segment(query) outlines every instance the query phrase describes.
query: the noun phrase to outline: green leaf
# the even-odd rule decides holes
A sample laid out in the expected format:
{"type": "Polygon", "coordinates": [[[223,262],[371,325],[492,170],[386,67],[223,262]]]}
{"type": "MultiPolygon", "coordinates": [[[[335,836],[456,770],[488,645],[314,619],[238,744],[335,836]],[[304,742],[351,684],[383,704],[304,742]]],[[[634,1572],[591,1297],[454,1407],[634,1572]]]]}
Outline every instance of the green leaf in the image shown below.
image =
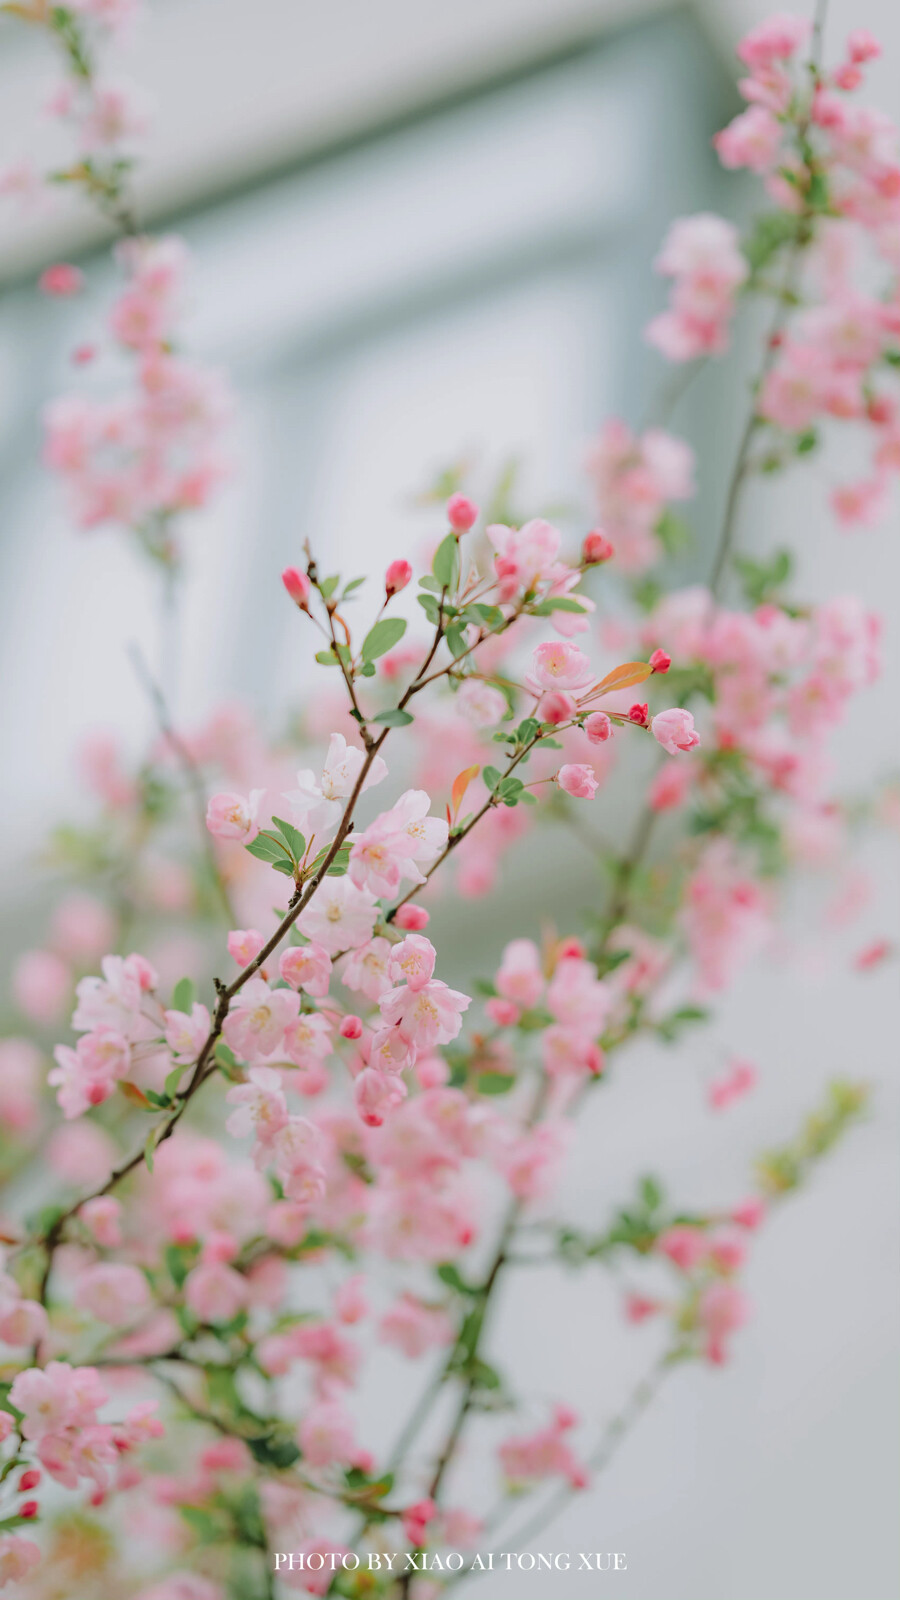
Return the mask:
{"type": "Polygon", "coordinates": [[[442,588],[451,591],[455,588],[459,571],[459,547],[455,534],[449,532],[439,545],[432,562],[432,571],[442,588]]]}
{"type": "Polygon", "coordinates": [[[343,592],[343,598],[345,599],[349,596],[365,583],[365,577],[358,577],[348,582],[345,586],[343,592]]]}
{"type": "Polygon", "coordinates": [[[482,778],[487,787],[492,791],[495,791],[502,780],[502,774],[498,769],[492,766],[487,766],[483,769],[482,778]]]}
{"type": "Polygon", "coordinates": [[[200,1506],[182,1505],[177,1508],[182,1518],[201,1543],[206,1544],[222,1543],[225,1538],[226,1532],[223,1520],[200,1506]]]}
{"type": "Polygon", "coordinates": [[[395,646],[405,633],[407,626],[406,620],[399,617],[383,618],[375,624],[366,636],[362,645],[362,657],[364,661],[371,662],[383,655],[395,646]]]}
{"type": "Polygon", "coordinates": [[[306,848],[306,839],[296,827],[280,818],[273,816],[273,822],[282,836],[295,862],[299,863],[303,856],[306,848]]]}
{"type": "Polygon", "coordinates": [[[172,1009],[190,1015],[195,996],[195,987],[193,982],[188,976],[180,980],[175,986],[172,997],[172,1009]]]}
{"type": "Polygon", "coordinates": [[[582,615],[586,613],[586,607],[575,599],[567,596],[551,596],[532,607],[532,613],[537,616],[546,616],[551,614],[555,611],[560,611],[582,615]]]}
{"type": "Polygon", "coordinates": [[[439,620],[440,613],[438,601],[434,595],[422,593],[417,596],[417,601],[423,609],[429,622],[436,626],[439,620]]]}
{"type": "Polygon", "coordinates": [[[267,833],[261,833],[250,843],[245,845],[245,849],[256,858],[270,864],[284,860],[289,854],[287,847],[282,841],[267,833]]]}
{"type": "Polygon", "coordinates": [[[294,868],[290,862],[283,859],[271,862],[273,869],[293,879],[294,875],[294,868]]]}
{"type": "Polygon", "coordinates": [[[371,721],[390,727],[399,727],[406,726],[414,721],[413,715],[399,708],[393,708],[377,714],[371,721]]]}
{"type": "Polygon", "coordinates": [[[480,1289],[465,1282],[454,1263],[442,1263],[435,1268],[436,1275],[443,1283],[457,1292],[469,1296],[476,1296],[480,1293],[480,1289]]]}
{"type": "Polygon", "coordinates": [[[320,583],[319,587],[323,598],[327,600],[331,598],[340,581],[339,575],[332,575],[320,583]]]}
{"type": "Polygon", "coordinates": [[[167,1076],[165,1080],[164,1087],[165,1093],[170,1099],[176,1096],[180,1080],[187,1068],[187,1064],[182,1064],[174,1067],[167,1076]]]}
{"type": "Polygon", "coordinates": [[[436,578],[430,575],[426,575],[419,579],[420,587],[432,593],[439,595],[442,591],[442,586],[436,578]]]}
{"type": "Polygon", "coordinates": [[[477,1087],[479,1092],[488,1095],[499,1095],[507,1093],[512,1088],[516,1081],[514,1075],[495,1072],[488,1072],[479,1075],[477,1079],[477,1087]]]}
{"type": "Polygon", "coordinates": [[[447,629],[445,635],[446,642],[454,658],[458,658],[465,654],[467,647],[465,632],[465,625],[457,618],[447,629]]]}
{"type": "Polygon", "coordinates": [[[668,555],[676,555],[692,546],[693,538],[691,528],[685,521],[667,508],[656,522],[654,532],[668,555]]]}
{"type": "Polygon", "coordinates": [[[320,664],[324,666],[339,666],[339,659],[330,647],[316,653],[315,660],[320,664]]]}

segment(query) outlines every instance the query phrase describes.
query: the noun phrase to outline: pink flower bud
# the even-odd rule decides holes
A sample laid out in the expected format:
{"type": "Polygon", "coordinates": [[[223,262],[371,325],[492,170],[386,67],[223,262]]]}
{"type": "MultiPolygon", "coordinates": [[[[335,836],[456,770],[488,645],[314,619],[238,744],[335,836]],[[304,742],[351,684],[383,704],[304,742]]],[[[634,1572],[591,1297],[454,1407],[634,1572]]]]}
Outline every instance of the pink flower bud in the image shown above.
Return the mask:
{"type": "Polygon", "coordinates": [[[265,942],[262,934],[254,929],[237,929],[229,931],[227,939],[227,948],[229,953],[239,966],[244,967],[254,960],[261,950],[265,942]]]}
{"type": "Polygon", "coordinates": [[[466,532],[473,526],[479,514],[477,506],[463,495],[456,492],[448,501],[446,508],[447,517],[453,531],[459,534],[466,532]]]}
{"type": "Polygon", "coordinates": [[[570,763],[562,766],[557,774],[557,783],[562,790],[574,798],[593,799],[597,789],[598,783],[592,767],[587,764],[570,763]]]}
{"type": "Polygon", "coordinates": [[[349,1014],[343,1018],[340,1027],[340,1036],[349,1040],[354,1040],[358,1039],[362,1036],[363,1026],[361,1019],[357,1015],[349,1014]]]}
{"type": "Polygon", "coordinates": [[[665,674],[671,666],[671,656],[661,649],[656,649],[649,658],[649,664],[655,673],[665,674]]]}
{"type": "Polygon", "coordinates": [[[485,1006],[486,1013],[497,1027],[507,1027],[515,1025],[519,1018],[520,1010],[512,1001],[496,996],[488,999],[485,1006]]]}
{"type": "Polygon", "coordinates": [[[33,1519],[38,1515],[39,1509],[38,1501],[31,1500],[22,1504],[19,1510],[18,1515],[24,1519],[33,1519]]]}
{"type": "Polygon", "coordinates": [[[36,1469],[29,1469],[24,1472],[19,1481],[18,1488],[20,1492],[27,1492],[37,1487],[41,1480],[41,1472],[36,1469]]]}
{"type": "Polygon", "coordinates": [[[634,703],[629,710],[628,715],[628,720],[637,725],[645,727],[649,725],[649,709],[647,704],[634,703]]]}
{"type": "Polygon", "coordinates": [[[80,292],[84,284],[84,275],[77,267],[66,263],[58,263],[47,268],[39,277],[38,286],[41,292],[52,297],[70,297],[80,292]]]}
{"type": "Polygon", "coordinates": [[[393,920],[396,927],[406,931],[420,931],[426,927],[430,920],[430,914],[426,909],[416,904],[409,902],[399,908],[393,920]]]}
{"type": "Polygon", "coordinates": [[[74,348],[71,355],[71,360],[74,366],[84,366],[90,364],[95,358],[97,354],[96,346],[89,343],[83,343],[74,348]]]}
{"type": "Polygon", "coordinates": [[[614,554],[614,547],[608,538],[599,530],[591,530],[585,537],[582,546],[582,562],[586,565],[600,564],[612,558],[614,554]]]}
{"type": "Polygon", "coordinates": [[[598,711],[591,714],[584,723],[584,730],[590,742],[597,744],[603,743],[611,737],[612,731],[612,724],[608,715],[602,711],[598,711]]]}
{"type": "Polygon", "coordinates": [[[847,44],[849,57],[854,63],[859,64],[877,58],[881,53],[881,45],[868,30],[861,29],[852,31],[848,38],[847,44]]]}
{"type": "Polygon", "coordinates": [[[390,563],[387,569],[385,577],[385,591],[388,598],[404,589],[411,581],[413,574],[413,569],[409,562],[401,558],[390,563]]]}
{"type": "Polygon", "coordinates": [[[655,715],[651,724],[653,735],[668,753],[675,754],[677,750],[688,751],[700,745],[700,739],[694,728],[692,714],[682,708],[673,708],[655,715]]]}
{"type": "Polygon", "coordinates": [[[294,567],[287,567],[282,573],[282,583],[293,601],[303,610],[308,610],[308,603],[311,590],[311,584],[307,574],[294,567]]]}

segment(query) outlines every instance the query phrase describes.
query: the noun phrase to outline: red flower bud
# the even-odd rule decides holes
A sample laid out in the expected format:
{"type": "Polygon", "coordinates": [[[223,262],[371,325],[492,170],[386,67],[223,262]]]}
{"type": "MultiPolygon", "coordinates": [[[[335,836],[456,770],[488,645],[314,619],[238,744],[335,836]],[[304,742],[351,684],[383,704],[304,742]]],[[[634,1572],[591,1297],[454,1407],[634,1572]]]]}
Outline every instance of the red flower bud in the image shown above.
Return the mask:
{"type": "Polygon", "coordinates": [[[385,577],[385,594],[389,598],[403,589],[410,583],[413,575],[413,570],[409,562],[400,558],[390,563],[387,569],[385,577]]]}
{"type": "Polygon", "coordinates": [[[585,537],[582,547],[582,562],[587,565],[597,564],[610,560],[614,554],[614,547],[608,538],[599,530],[591,530],[585,537]]]}
{"type": "Polygon", "coordinates": [[[649,664],[655,673],[666,673],[669,669],[671,665],[671,656],[661,649],[656,649],[649,658],[649,664]]]}
{"type": "Polygon", "coordinates": [[[427,926],[430,920],[430,915],[426,909],[410,902],[400,907],[393,920],[395,926],[405,931],[420,931],[427,926]]]}
{"type": "Polygon", "coordinates": [[[293,601],[303,610],[307,610],[311,587],[310,580],[305,573],[294,567],[287,567],[282,574],[282,583],[293,601]]]}
{"type": "Polygon", "coordinates": [[[458,534],[468,531],[478,518],[478,507],[462,494],[456,493],[447,501],[446,512],[451,528],[458,534]]]}
{"type": "Polygon", "coordinates": [[[355,1015],[349,1014],[343,1018],[340,1027],[340,1033],[343,1038],[350,1040],[360,1039],[363,1031],[363,1025],[361,1019],[355,1015]]]}
{"type": "Polygon", "coordinates": [[[643,704],[635,703],[630,709],[628,713],[628,719],[633,723],[637,725],[647,727],[649,722],[648,704],[643,704]]]}
{"type": "Polygon", "coordinates": [[[84,284],[84,274],[76,267],[66,263],[57,263],[45,269],[38,281],[38,286],[41,292],[51,297],[70,297],[80,292],[84,284]]]}
{"type": "Polygon", "coordinates": [[[39,1509],[39,1503],[35,1500],[29,1500],[21,1505],[19,1509],[19,1516],[25,1519],[33,1519],[38,1515],[39,1509]]]}
{"type": "Polygon", "coordinates": [[[27,1492],[37,1487],[41,1480],[41,1472],[37,1469],[27,1469],[21,1476],[18,1486],[19,1492],[27,1492]]]}

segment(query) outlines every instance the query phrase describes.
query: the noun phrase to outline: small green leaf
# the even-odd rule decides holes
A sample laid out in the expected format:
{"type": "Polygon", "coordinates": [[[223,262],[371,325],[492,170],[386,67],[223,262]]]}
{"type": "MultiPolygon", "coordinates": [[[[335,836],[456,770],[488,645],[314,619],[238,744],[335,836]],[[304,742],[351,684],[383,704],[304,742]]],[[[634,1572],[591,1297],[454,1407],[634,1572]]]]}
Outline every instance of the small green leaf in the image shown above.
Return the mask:
{"type": "Polygon", "coordinates": [[[273,816],[273,822],[284,839],[296,864],[303,858],[306,847],[306,841],[303,835],[291,824],[278,817],[273,816]]]}
{"type": "Polygon", "coordinates": [[[253,841],[245,846],[246,850],[256,858],[270,864],[274,864],[280,861],[284,862],[289,855],[288,847],[279,839],[268,833],[260,833],[253,841]]]}
{"type": "Polygon", "coordinates": [[[576,614],[585,614],[587,608],[575,599],[567,596],[551,596],[532,607],[532,613],[537,616],[546,616],[555,611],[561,611],[576,614]]]}
{"type": "Polygon", "coordinates": [[[377,714],[371,721],[390,727],[400,727],[408,725],[414,721],[413,715],[399,708],[393,708],[377,714]]]}
{"type": "Polygon", "coordinates": [[[488,1095],[499,1095],[507,1093],[513,1086],[516,1080],[514,1075],[495,1072],[488,1072],[480,1075],[477,1080],[477,1087],[480,1093],[488,1095]]]}
{"type": "Polygon", "coordinates": [[[432,562],[432,571],[442,588],[451,591],[455,588],[459,572],[459,547],[455,534],[449,533],[439,545],[432,562]]]}
{"type": "Polygon", "coordinates": [[[166,1077],[164,1085],[165,1094],[171,1099],[176,1096],[180,1080],[182,1076],[187,1069],[185,1063],[174,1067],[166,1077]]]}
{"type": "Polygon", "coordinates": [[[406,631],[407,624],[405,619],[397,617],[390,617],[379,620],[365,637],[362,647],[362,657],[364,661],[371,662],[383,655],[397,644],[406,631]]]}
{"type": "Polygon", "coordinates": [[[483,770],[482,775],[483,781],[492,792],[495,791],[502,780],[502,774],[498,769],[492,766],[486,766],[483,770]]]}
{"type": "Polygon", "coordinates": [[[175,986],[172,997],[172,1009],[190,1015],[195,996],[195,987],[193,982],[188,976],[180,980],[175,986]]]}
{"type": "Polygon", "coordinates": [[[320,664],[324,666],[339,666],[339,659],[330,647],[316,653],[315,660],[320,664]]]}

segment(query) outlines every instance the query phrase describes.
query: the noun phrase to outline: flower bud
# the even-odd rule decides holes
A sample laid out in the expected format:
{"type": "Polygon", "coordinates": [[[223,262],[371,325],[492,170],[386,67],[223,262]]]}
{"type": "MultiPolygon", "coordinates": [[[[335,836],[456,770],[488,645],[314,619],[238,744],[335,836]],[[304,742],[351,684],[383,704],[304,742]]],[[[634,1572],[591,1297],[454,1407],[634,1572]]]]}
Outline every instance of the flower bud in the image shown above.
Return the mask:
{"type": "Polygon", "coordinates": [[[361,1020],[357,1015],[349,1014],[343,1018],[340,1027],[340,1036],[349,1040],[354,1040],[358,1039],[362,1036],[363,1025],[361,1020]]]}
{"type": "Polygon", "coordinates": [[[84,284],[84,275],[78,268],[67,263],[57,263],[47,268],[41,273],[38,283],[39,290],[46,295],[54,297],[70,297],[80,292],[84,284]]]}
{"type": "Polygon", "coordinates": [[[308,610],[308,603],[311,590],[311,584],[307,575],[295,567],[287,567],[282,574],[282,583],[293,601],[303,610],[308,610]]]}
{"type": "Polygon", "coordinates": [[[430,913],[424,908],[410,902],[399,907],[393,921],[395,926],[405,931],[420,931],[427,926],[430,920],[430,913]]]}
{"type": "Polygon", "coordinates": [[[596,711],[586,718],[584,725],[584,730],[590,742],[599,744],[609,739],[612,733],[612,723],[607,713],[602,711],[596,711]]]}
{"type": "Polygon", "coordinates": [[[387,569],[385,577],[385,591],[388,598],[404,589],[411,581],[413,574],[413,570],[409,562],[401,558],[390,563],[387,569]]]}
{"type": "Polygon", "coordinates": [[[38,1515],[39,1507],[37,1500],[29,1500],[21,1505],[18,1514],[22,1519],[33,1519],[38,1515]]]}
{"type": "Polygon", "coordinates": [[[649,709],[647,704],[636,703],[629,709],[628,716],[628,720],[637,725],[645,727],[649,725],[649,709]]]}
{"type": "Polygon", "coordinates": [[[446,511],[449,523],[454,532],[461,534],[471,529],[478,516],[478,507],[463,495],[456,492],[447,502],[446,511]]]}
{"type": "Polygon", "coordinates": [[[19,1481],[18,1487],[19,1491],[24,1493],[37,1487],[41,1480],[41,1472],[36,1469],[29,1469],[24,1472],[19,1481]]]}
{"type": "Polygon", "coordinates": [[[582,562],[587,565],[599,564],[609,560],[614,554],[614,547],[608,538],[599,530],[591,530],[585,537],[582,546],[582,562]]]}
{"type": "Polygon", "coordinates": [[[665,674],[671,666],[671,656],[666,652],[661,649],[656,649],[649,658],[649,664],[655,673],[665,674]]]}

